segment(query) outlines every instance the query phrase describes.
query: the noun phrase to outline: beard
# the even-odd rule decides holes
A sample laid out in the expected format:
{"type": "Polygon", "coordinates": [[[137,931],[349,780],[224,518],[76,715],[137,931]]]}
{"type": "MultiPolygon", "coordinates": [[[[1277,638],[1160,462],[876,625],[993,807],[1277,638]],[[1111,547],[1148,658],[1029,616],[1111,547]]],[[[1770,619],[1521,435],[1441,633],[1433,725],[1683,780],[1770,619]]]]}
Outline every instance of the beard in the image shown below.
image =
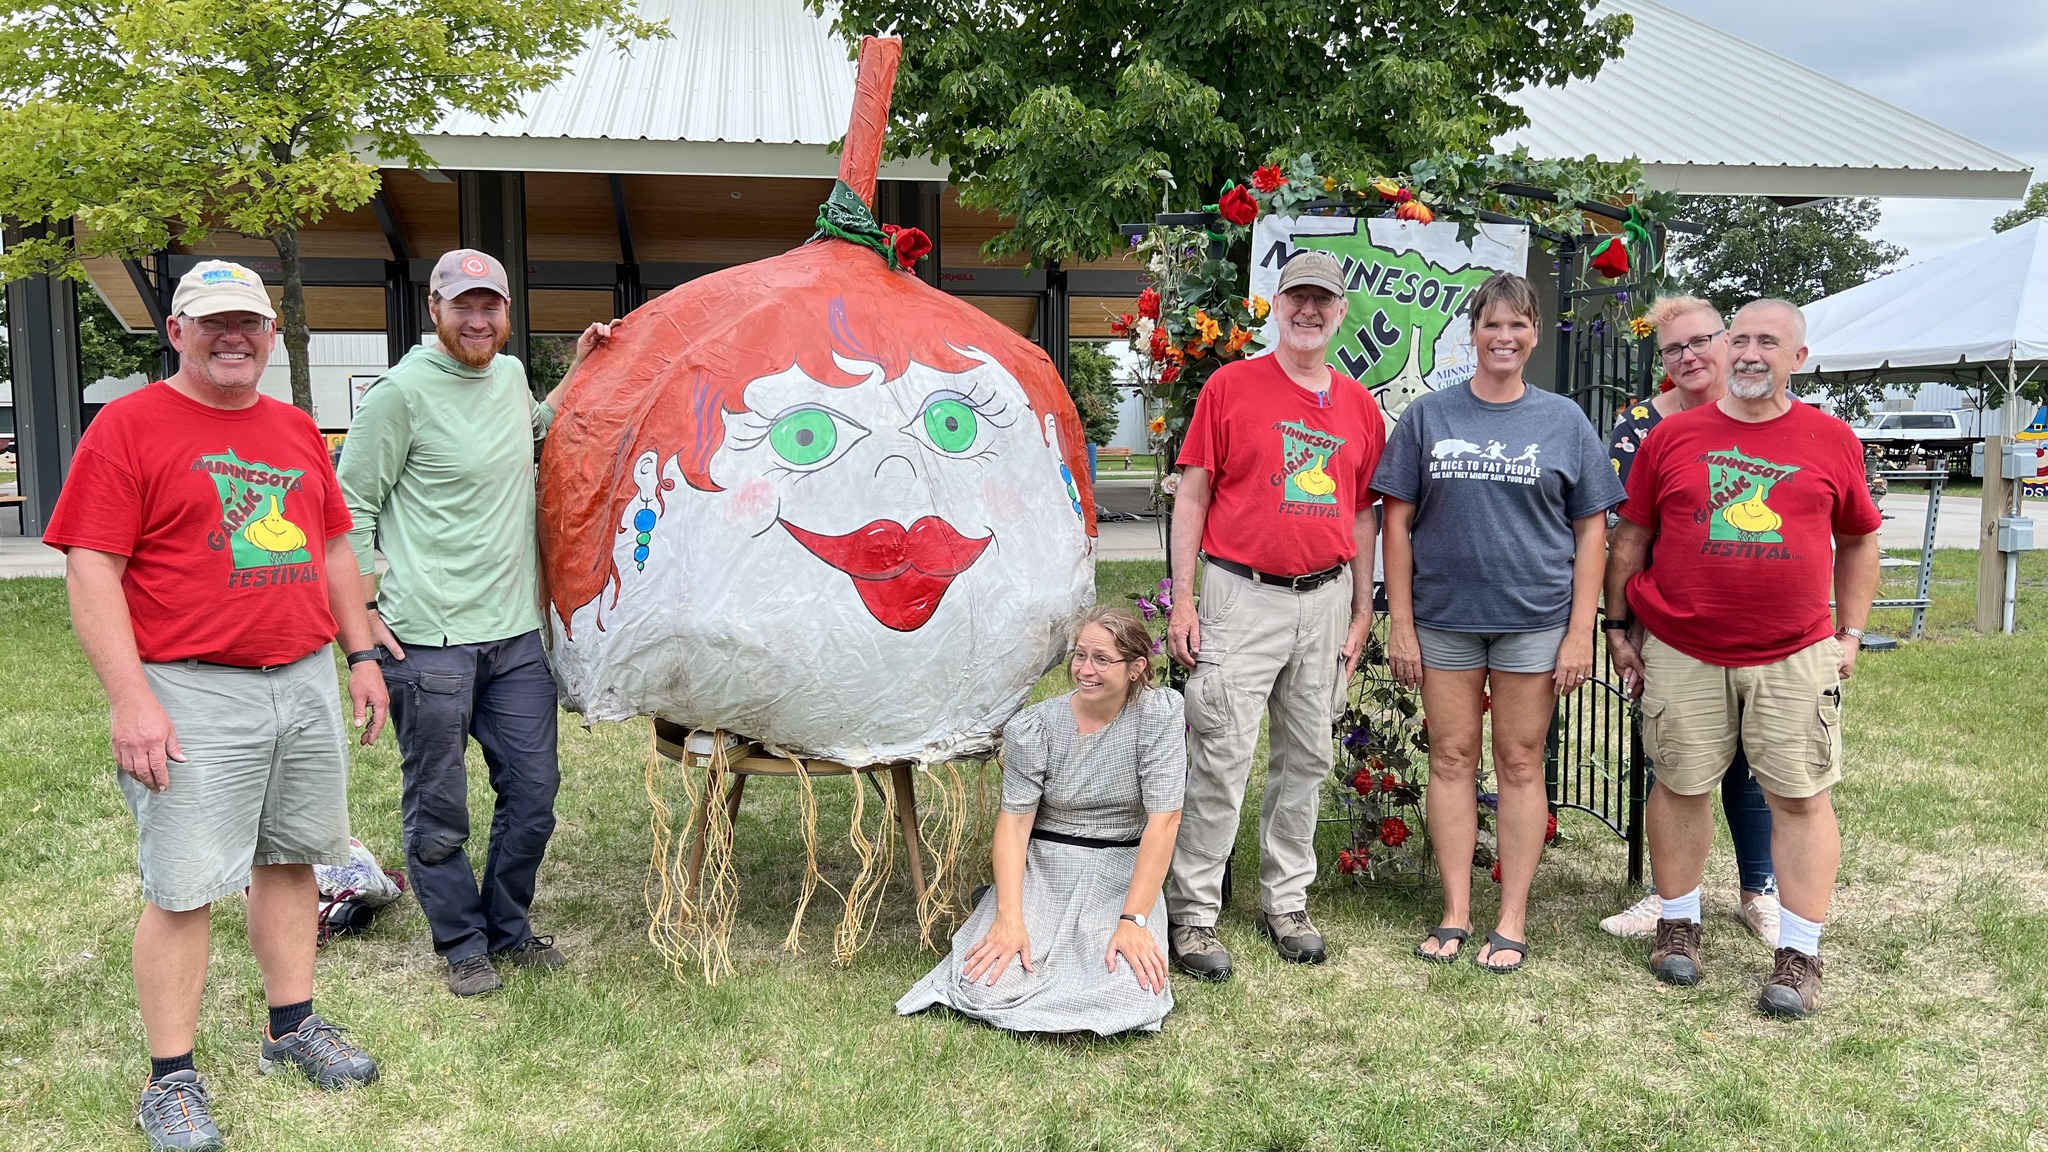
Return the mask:
{"type": "Polygon", "coordinates": [[[440,343],[450,356],[466,366],[476,369],[488,368],[509,339],[509,324],[494,328],[495,336],[488,350],[475,350],[465,345],[462,339],[463,324],[448,319],[436,319],[436,330],[440,343]]]}
{"type": "Polygon", "coordinates": [[[1744,373],[1739,367],[1731,367],[1728,377],[1728,388],[1730,395],[1745,401],[1763,400],[1771,396],[1777,389],[1777,381],[1767,372],[1759,374],[1744,373]]]}

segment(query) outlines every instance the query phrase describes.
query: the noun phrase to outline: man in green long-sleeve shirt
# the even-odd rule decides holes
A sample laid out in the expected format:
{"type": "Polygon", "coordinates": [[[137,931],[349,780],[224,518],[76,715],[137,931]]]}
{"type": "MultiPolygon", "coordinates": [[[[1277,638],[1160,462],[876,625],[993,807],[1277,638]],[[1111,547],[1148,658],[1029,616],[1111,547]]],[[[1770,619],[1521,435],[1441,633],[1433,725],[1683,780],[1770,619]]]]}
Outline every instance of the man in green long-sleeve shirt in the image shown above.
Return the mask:
{"type": "Polygon", "coordinates": [[[500,987],[491,957],[530,967],[557,967],[565,960],[549,938],[534,935],[527,916],[551,830],[559,781],[556,690],[542,643],[536,524],[534,446],[552,423],[555,403],[588,350],[609,337],[610,326],[595,323],[581,336],[569,373],[545,402],[535,403],[519,360],[500,353],[510,333],[508,283],[502,264],[485,253],[464,249],[444,254],[431,276],[429,309],[438,338],[411,351],[365,392],[337,469],[355,527],[349,535],[362,573],[374,577],[376,549],[390,565],[370,609],[403,761],[402,823],[411,886],[431,925],[437,953],[449,962],[449,990],[464,997],[500,987]],[[484,751],[496,800],[488,858],[480,886],[465,850],[469,827],[464,753],[472,735],[484,751]]]}

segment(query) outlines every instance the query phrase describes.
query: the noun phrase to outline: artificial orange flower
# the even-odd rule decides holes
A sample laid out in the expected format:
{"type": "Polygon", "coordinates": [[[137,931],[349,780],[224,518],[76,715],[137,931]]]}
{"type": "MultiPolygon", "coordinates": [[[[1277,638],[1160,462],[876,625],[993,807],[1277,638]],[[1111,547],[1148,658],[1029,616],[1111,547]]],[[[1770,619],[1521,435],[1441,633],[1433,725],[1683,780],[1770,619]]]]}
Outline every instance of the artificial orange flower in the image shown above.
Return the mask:
{"type": "Polygon", "coordinates": [[[1270,301],[1259,295],[1255,294],[1246,300],[1246,307],[1256,321],[1264,321],[1270,313],[1271,307],[1270,301]]]}
{"type": "Polygon", "coordinates": [[[1202,343],[1213,343],[1220,335],[1220,326],[1218,322],[1207,314],[1205,310],[1197,309],[1194,318],[1196,327],[1202,343]]]}
{"type": "Polygon", "coordinates": [[[1164,435],[1166,428],[1166,422],[1163,416],[1155,416],[1148,423],[1147,427],[1150,434],[1154,436],[1164,435]]]}

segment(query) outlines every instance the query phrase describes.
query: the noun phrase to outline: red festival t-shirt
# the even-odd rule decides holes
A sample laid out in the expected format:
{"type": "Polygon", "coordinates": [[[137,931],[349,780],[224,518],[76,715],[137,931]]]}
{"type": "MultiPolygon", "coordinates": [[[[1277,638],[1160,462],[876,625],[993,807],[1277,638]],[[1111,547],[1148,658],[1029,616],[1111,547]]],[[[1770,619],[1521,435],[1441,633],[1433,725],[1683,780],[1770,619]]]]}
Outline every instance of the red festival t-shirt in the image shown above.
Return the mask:
{"type": "Polygon", "coordinates": [[[325,544],[352,526],[321,435],[308,415],[268,397],[243,410],[209,408],[159,381],[105,406],[83,435],[43,540],[60,549],[80,547],[129,557],[122,583],[140,656],[149,663],[191,659],[249,667],[287,663],[304,657],[335,638],[337,626],[328,603],[325,544]]]}
{"type": "Polygon", "coordinates": [[[1833,536],[1861,536],[1877,531],[1882,521],[1866,487],[1862,444],[1841,420],[1795,400],[1787,413],[1761,423],[1738,422],[1713,403],[1666,418],[1644,442],[1632,467],[1620,516],[1655,533],[1656,562],[1632,578],[1626,590],[1629,606],[1653,636],[1695,659],[1722,666],[1744,667],[1776,662],[1833,634],[1830,604],[1834,563],[1833,536]]]}
{"type": "Polygon", "coordinates": [[[1355,556],[1354,525],[1357,509],[1371,506],[1370,483],[1385,445],[1386,427],[1377,402],[1362,384],[1332,368],[1328,392],[1312,392],[1291,381],[1272,354],[1224,365],[1202,386],[1178,461],[1181,467],[1201,467],[1210,473],[1213,491],[1201,542],[1204,553],[1275,575],[1294,576],[1323,571],[1355,556]]]}

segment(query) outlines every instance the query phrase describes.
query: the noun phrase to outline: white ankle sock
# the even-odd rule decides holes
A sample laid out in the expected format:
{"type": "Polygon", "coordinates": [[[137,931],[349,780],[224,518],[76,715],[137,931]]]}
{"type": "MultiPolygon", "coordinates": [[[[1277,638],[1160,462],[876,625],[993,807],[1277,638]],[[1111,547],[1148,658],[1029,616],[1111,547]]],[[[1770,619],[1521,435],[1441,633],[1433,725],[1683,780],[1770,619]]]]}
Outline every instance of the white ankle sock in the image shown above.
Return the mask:
{"type": "Polygon", "coordinates": [[[1810,956],[1818,957],[1819,945],[1824,923],[1810,921],[1793,912],[1788,908],[1782,908],[1781,913],[1779,947],[1793,949],[1810,956]]]}
{"type": "Polygon", "coordinates": [[[1662,898],[1661,918],[1671,920],[1685,920],[1695,923],[1701,923],[1701,895],[1700,888],[1696,887],[1684,895],[1675,897],[1667,896],[1662,898]]]}

